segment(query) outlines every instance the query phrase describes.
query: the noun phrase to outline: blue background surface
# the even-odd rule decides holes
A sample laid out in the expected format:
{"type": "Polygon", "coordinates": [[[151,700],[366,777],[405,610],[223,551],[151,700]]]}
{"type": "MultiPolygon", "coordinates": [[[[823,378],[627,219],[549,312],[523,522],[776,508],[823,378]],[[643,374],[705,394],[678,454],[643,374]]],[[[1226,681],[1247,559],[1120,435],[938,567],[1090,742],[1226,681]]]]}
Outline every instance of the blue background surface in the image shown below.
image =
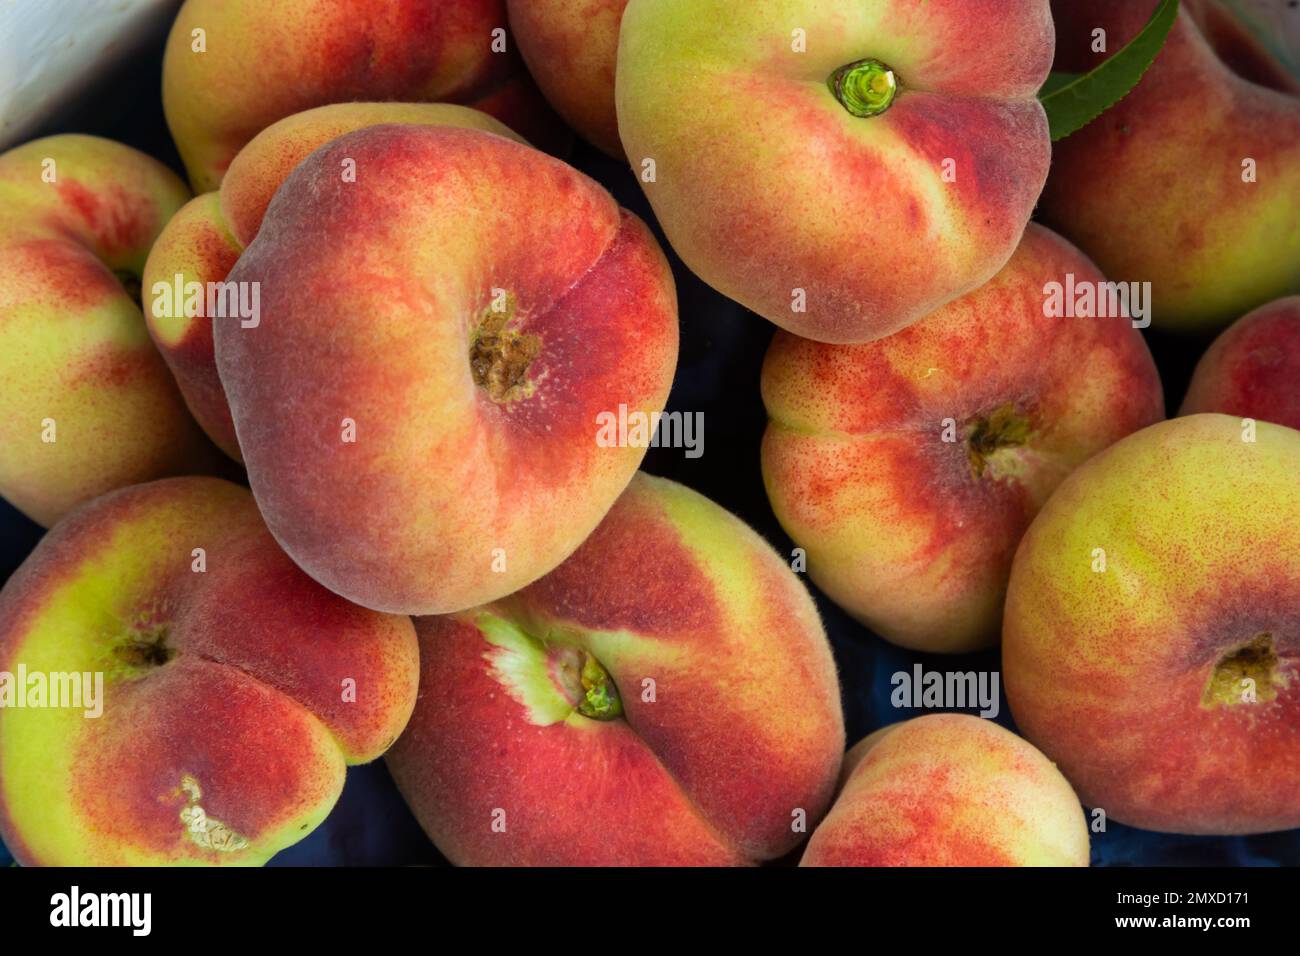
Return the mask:
{"type": "MultiPolygon", "coordinates": [[[[785,555],[793,548],[769,509],[759,471],[759,443],[766,420],[758,389],[760,364],[773,330],[770,325],[700,283],[671,253],[630,170],[578,142],[568,160],[604,184],[621,202],[654,226],[672,263],[678,287],[682,335],[681,359],[668,409],[705,413],[704,456],[687,460],[679,449],[651,449],[645,470],[685,483],[744,518],[785,555]]],[[[409,814],[381,762],[351,769],[339,804],[321,828],[275,858],[271,865],[406,865],[445,862],[409,814]]],[[[893,708],[890,676],[921,662],[927,670],[998,671],[997,651],[959,657],[914,654],[889,645],[853,621],[812,588],[831,639],[840,673],[848,738],[851,743],[880,726],[927,712],[893,708]]],[[[152,49],[79,104],[76,114],[57,118],[42,132],[92,132],[126,142],[183,171],[163,121],[159,91],[163,33],[152,49]]],[[[1300,830],[1249,837],[1215,838],[1154,834],[1110,822],[1105,833],[1093,834],[1093,865],[1300,865],[1300,830]]],[[[1177,409],[1192,368],[1209,342],[1147,335],[1165,383],[1168,408],[1177,409]]],[[[42,530],[0,500],[0,581],[6,580],[39,539],[42,530]]],[[[1004,698],[997,722],[1014,729],[1004,698]]],[[[0,846],[0,864],[11,860],[0,846]]]]}

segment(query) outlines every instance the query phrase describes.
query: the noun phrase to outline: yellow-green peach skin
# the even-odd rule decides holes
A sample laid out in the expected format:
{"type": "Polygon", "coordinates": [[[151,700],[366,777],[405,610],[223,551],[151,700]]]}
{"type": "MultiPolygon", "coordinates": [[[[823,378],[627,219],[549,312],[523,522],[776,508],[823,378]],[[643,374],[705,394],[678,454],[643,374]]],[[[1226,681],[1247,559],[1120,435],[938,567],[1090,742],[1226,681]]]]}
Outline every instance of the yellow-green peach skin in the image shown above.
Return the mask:
{"type": "Polygon", "coordinates": [[[116,491],[89,503],[52,529],[0,592],[0,672],[26,678],[0,710],[0,838],[24,866],[257,865],[309,834],[328,815],[342,788],[346,766],[375,759],[395,740],[412,711],[418,681],[417,646],[410,619],[366,611],[321,588],[299,571],[271,539],[248,490],[215,478],[172,478],[116,491]],[[84,673],[102,680],[94,708],[83,694],[80,707],[66,705],[71,698],[34,697],[33,675],[79,679],[84,673]]]}
{"type": "Polygon", "coordinates": [[[1216,414],[1199,414],[1160,423],[1123,439],[1075,471],[1054,494],[1023,538],[1011,572],[1003,633],[1003,672],[1007,696],[1019,729],[1061,767],[1088,806],[1103,809],[1110,819],[1151,830],[1197,834],[1247,834],[1300,827],[1300,459],[1300,431],[1216,414]]]}
{"type": "Polygon", "coordinates": [[[616,98],[620,134],[626,154],[673,247],[691,269],[715,288],[795,335],[825,342],[862,342],[890,335],[991,278],[1012,256],[1047,176],[1051,148],[1045,112],[1035,96],[1050,70],[1054,35],[1047,0],[858,0],[749,0],[631,0],[623,16],[617,61],[616,98]]]}
{"type": "Polygon", "coordinates": [[[417,618],[422,660],[420,697],[411,723],[386,760],[399,788],[427,833],[452,862],[462,865],[735,865],[777,858],[792,850],[823,814],[832,796],[845,742],[835,664],[814,604],[796,575],[752,529],[713,502],[674,482],[639,474],[582,548],[549,575],[502,601],[449,616],[417,618]]]}
{"type": "Polygon", "coordinates": [[[190,416],[163,361],[149,339],[139,302],[140,276],[151,245],[167,221],[189,198],[184,184],[160,163],[122,144],[90,136],[60,135],[30,142],[0,155],[0,495],[36,522],[48,526],[81,503],[110,490],[141,481],[216,468],[220,459],[190,416]]]}

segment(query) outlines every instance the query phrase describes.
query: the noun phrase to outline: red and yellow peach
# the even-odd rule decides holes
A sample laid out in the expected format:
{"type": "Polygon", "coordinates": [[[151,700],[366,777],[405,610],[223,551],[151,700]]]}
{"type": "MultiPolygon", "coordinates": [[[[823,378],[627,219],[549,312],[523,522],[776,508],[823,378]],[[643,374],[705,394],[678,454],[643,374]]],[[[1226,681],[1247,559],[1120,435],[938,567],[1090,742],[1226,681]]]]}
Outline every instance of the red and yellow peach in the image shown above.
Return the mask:
{"type": "Polygon", "coordinates": [[[0,155],[0,410],[0,494],[34,521],[47,526],[89,499],[128,484],[218,467],[220,458],[191,418],[162,359],[150,341],[140,310],[140,277],[151,243],[189,196],[182,182],[160,163],[124,145],[92,136],[60,135],[30,142],[0,155]]]}
{"type": "Polygon", "coordinates": [[[416,619],[422,657],[419,701],[410,724],[387,759],[399,788],[429,836],[454,863],[466,865],[731,865],[777,858],[794,848],[830,802],[845,742],[834,663],[813,602],[795,575],[755,532],[711,501],[675,483],[639,474],[596,531],[570,559],[544,578],[509,598],[454,615],[416,619]]]}
{"type": "Polygon", "coordinates": [[[1197,365],[1180,411],[1182,415],[1211,412],[1261,420],[1300,429],[1300,296],[1293,296],[1263,306],[1237,321],[1217,338],[1197,365]]]}
{"type": "Polygon", "coordinates": [[[993,277],[1012,256],[1046,179],[1050,156],[1049,124],[1036,96],[1052,65],[1053,27],[1047,0],[929,3],[889,0],[843,4],[803,0],[631,0],[624,14],[617,57],[616,104],[622,143],[673,249],[708,284],[792,333],[827,343],[864,342],[894,333],[993,277]]]}
{"type": "MultiPolygon", "coordinates": [[[[1268,301],[1300,291],[1300,79],[1290,76],[1218,0],[1186,0],[1163,49],[1137,86],[1094,122],[1054,145],[1052,169],[1042,201],[1043,220],[1080,246],[1114,280],[1152,282],[1155,326],[1173,331],[1219,327],[1268,301]]],[[[1119,50],[1141,30],[1155,5],[1124,0],[1052,0],[1058,39],[1057,70],[1086,73],[1119,50]],[[1105,50],[1098,44],[1098,30],[1105,31],[1105,50]]]]}
{"type": "Polygon", "coordinates": [[[813,834],[802,859],[801,866],[1088,866],[1090,836],[1081,806],[1069,783],[1049,760],[1025,740],[991,722],[969,715],[936,713],[886,727],[868,736],[848,752],[842,776],[843,785],[834,805],[813,834]]]}
{"type": "Polygon", "coordinates": [[[1079,468],[1061,485],[1025,534],[1011,570],[1003,637],[1003,672],[1008,702],[1023,734],[1059,765],[1086,802],[1115,820],[1147,829],[1198,834],[1245,834],[1300,827],[1300,494],[1300,432],[1265,422],[1249,423],[1222,415],[1200,414],[1160,423],[1123,439],[1079,468]]]}
{"type": "Polygon", "coordinates": [[[612,156],[622,158],[623,151],[619,136],[615,102],[615,71],[621,19],[628,0],[507,0],[511,28],[528,68],[546,98],[564,120],[590,142],[612,156]]]}
{"type": "Polygon", "coordinates": [[[1114,441],[1164,417],[1160,380],[1142,337],[1125,317],[1048,316],[1046,289],[1049,283],[1104,283],[1104,278],[1075,247],[1041,227],[1031,225],[1011,262],[992,281],[886,340],[834,347],[778,332],[763,367],[762,389],[770,420],[761,451],[764,479],[774,511],[793,541],[807,551],[809,575],[827,595],[882,636],[903,646],[930,651],[969,651],[996,642],[1011,560],[1021,536],[1042,504],[1071,469],[1114,441]]]}
{"type": "Polygon", "coordinates": [[[453,102],[486,111],[539,144],[553,137],[556,120],[526,72],[507,35],[506,0],[211,0],[187,0],[173,25],[163,62],[163,98],[167,121],[197,193],[218,187],[231,161],[257,133],[286,116],[323,105],[356,101],[453,102]]]}
{"type": "Polygon", "coordinates": [[[327,587],[369,608],[406,613],[451,613],[504,597],[553,569],[592,531],[632,477],[646,449],[598,442],[597,416],[623,408],[647,415],[663,409],[677,356],[676,297],[668,265],[648,229],[594,182],[549,156],[498,135],[461,128],[385,124],[337,138],[299,164],[275,194],[257,234],[228,277],[260,288],[262,319],[256,327],[218,321],[213,328],[217,363],[254,493],[276,539],[304,570],[327,587]]]}
{"type": "Polygon", "coordinates": [[[239,255],[255,237],[273,195],[294,168],[315,149],[343,134],[374,125],[388,123],[450,126],[481,130],[519,140],[512,131],[483,112],[450,104],[346,103],[319,107],[286,117],[259,133],[234,157],[218,191],[194,198],[173,217],[155,243],[145,265],[143,285],[149,331],[175,377],[192,413],[213,441],[232,458],[241,460],[237,437],[215,361],[211,316],[206,314],[205,298],[198,309],[187,309],[184,291],[194,284],[205,291],[213,283],[224,284],[239,255]]]}
{"type": "Polygon", "coordinates": [[[25,676],[25,706],[0,707],[0,836],[19,862],[28,865],[259,864],[306,835],[326,817],[341,791],[346,765],[375,759],[396,738],[414,706],[418,675],[416,640],[409,619],[359,609],[310,581],[275,545],[246,489],[213,478],[176,478],[123,489],[92,501],[53,529],[0,592],[0,673],[25,676]],[[30,699],[35,674],[53,688],[53,676],[102,680],[93,713],[87,700],[30,699]]]}

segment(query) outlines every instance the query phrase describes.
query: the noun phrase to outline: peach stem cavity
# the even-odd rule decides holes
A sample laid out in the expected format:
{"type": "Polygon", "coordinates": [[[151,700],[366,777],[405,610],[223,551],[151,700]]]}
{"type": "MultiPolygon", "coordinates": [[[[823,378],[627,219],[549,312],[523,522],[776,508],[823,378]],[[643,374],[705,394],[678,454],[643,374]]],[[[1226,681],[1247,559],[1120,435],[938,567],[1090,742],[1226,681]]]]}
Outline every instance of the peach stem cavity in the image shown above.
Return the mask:
{"type": "Polygon", "coordinates": [[[1002,450],[1022,446],[1028,441],[1032,431],[1030,420],[1025,416],[1018,413],[1014,404],[1008,402],[985,415],[976,416],[967,423],[967,455],[974,478],[983,478],[988,471],[995,456],[1002,450]]]}
{"type": "Polygon", "coordinates": [[[1245,703],[1265,702],[1276,698],[1278,686],[1286,681],[1279,674],[1280,662],[1270,634],[1264,633],[1224,654],[1214,666],[1202,696],[1202,706],[1235,706],[1245,703]]]}
{"type": "Polygon", "coordinates": [[[851,115],[862,118],[877,116],[888,110],[894,101],[899,90],[899,79],[890,67],[876,59],[863,59],[843,66],[834,71],[827,81],[830,91],[851,115]]]}
{"type": "Polygon", "coordinates": [[[624,712],[620,694],[613,678],[594,655],[562,635],[550,633],[543,639],[517,623],[495,613],[485,612],[477,616],[476,623],[482,635],[494,649],[486,656],[495,675],[513,698],[526,707],[533,723],[545,725],[564,720],[574,713],[596,721],[611,721],[622,717],[624,712]]]}
{"type": "Polygon", "coordinates": [[[174,656],[175,652],[167,644],[168,631],[164,626],[151,629],[133,631],[121,641],[113,646],[113,655],[118,668],[130,674],[139,674],[167,664],[174,656]]]}
{"type": "Polygon", "coordinates": [[[522,332],[511,326],[516,318],[516,305],[513,297],[508,297],[502,309],[494,305],[487,309],[470,339],[469,358],[474,383],[486,391],[494,402],[503,403],[528,398],[534,390],[534,385],[528,376],[529,367],[541,351],[541,338],[537,334],[522,332]]]}

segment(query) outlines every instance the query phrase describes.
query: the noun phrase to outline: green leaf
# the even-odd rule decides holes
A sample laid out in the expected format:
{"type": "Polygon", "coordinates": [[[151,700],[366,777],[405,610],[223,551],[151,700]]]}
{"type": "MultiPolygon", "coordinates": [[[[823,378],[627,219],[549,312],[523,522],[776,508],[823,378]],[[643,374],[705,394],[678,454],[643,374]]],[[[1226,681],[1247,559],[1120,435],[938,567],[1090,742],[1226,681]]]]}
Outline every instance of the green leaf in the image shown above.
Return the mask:
{"type": "Polygon", "coordinates": [[[1080,76],[1058,73],[1051,75],[1038,95],[1048,116],[1052,142],[1063,139],[1090,123],[1129,93],[1142,78],[1163,47],[1174,24],[1179,10],[1179,0],[1162,0],[1143,30],[1118,52],[1089,73],[1080,76]]]}
{"type": "Polygon", "coordinates": [[[1038,97],[1043,100],[1052,93],[1078,80],[1083,74],[1060,72],[1052,72],[1039,92],[1038,97]]]}

